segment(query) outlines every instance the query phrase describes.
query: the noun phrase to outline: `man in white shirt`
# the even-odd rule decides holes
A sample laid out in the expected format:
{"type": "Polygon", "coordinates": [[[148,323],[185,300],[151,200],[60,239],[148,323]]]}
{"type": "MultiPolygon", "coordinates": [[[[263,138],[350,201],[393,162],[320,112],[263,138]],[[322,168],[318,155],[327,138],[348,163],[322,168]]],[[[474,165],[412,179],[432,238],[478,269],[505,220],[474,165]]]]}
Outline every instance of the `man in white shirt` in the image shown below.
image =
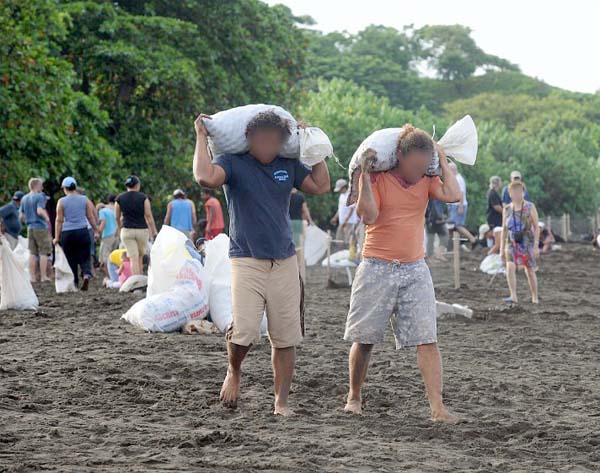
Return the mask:
{"type": "Polygon", "coordinates": [[[453,224],[456,231],[469,240],[472,248],[474,248],[477,244],[477,238],[469,232],[469,230],[465,227],[467,215],[468,205],[466,183],[462,175],[458,171],[456,164],[450,161],[449,166],[456,178],[462,194],[462,198],[458,203],[448,204],[448,223],[453,224]]]}
{"type": "Polygon", "coordinates": [[[348,182],[344,179],[338,179],[335,185],[334,192],[339,193],[338,209],[331,221],[332,224],[337,224],[336,239],[349,244],[352,238],[356,236],[357,227],[360,222],[360,219],[356,213],[355,204],[348,206],[346,204],[349,192],[348,182]]]}

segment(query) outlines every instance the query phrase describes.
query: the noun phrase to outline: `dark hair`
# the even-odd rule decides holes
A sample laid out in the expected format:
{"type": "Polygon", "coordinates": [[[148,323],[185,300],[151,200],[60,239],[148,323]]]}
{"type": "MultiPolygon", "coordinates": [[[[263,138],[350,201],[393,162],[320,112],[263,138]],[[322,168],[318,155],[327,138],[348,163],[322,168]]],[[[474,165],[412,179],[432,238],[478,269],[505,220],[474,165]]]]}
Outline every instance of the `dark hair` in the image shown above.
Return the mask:
{"type": "Polygon", "coordinates": [[[113,194],[108,194],[107,198],[106,199],[109,204],[114,203],[116,200],[116,196],[113,194]]]}
{"type": "Polygon", "coordinates": [[[129,175],[125,182],[125,186],[130,189],[133,188],[140,183],[140,182],[139,178],[135,175],[129,175]]]}
{"type": "Polygon", "coordinates": [[[201,192],[205,194],[209,195],[213,197],[215,197],[216,194],[214,190],[209,188],[202,188],[201,192]]]}
{"type": "Polygon", "coordinates": [[[74,182],[64,188],[69,191],[73,191],[77,190],[77,186],[74,182]]]}
{"type": "Polygon", "coordinates": [[[259,113],[251,119],[247,126],[245,131],[246,137],[250,137],[256,131],[260,129],[267,129],[279,132],[282,140],[285,141],[291,134],[291,133],[288,121],[283,118],[273,111],[266,111],[259,113]]]}
{"type": "Polygon", "coordinates": [[[400,135],[396,150],[397,155],[401,155],[405,156],[414,150],[424,151],[433,153],[434,149],[433,141],[427,133],[420,129],[416,128],[408,123],[404,125],[402,133],[400,135]]]}

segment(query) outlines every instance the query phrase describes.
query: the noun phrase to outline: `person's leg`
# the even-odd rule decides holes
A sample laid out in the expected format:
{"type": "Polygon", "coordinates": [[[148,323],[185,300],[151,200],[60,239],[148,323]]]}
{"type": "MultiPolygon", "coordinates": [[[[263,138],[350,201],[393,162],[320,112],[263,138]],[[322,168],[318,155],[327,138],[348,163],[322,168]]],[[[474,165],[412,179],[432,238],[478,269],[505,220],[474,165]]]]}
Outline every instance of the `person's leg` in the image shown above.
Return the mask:
{"type": "Polygon", "coordinates": [[[37,281],[36,275],[37,267],[37,256],[32,253],[31,252],[29,259],[29,264],[30,282],[32,283],[36,283],[37,281]]]}
{"type": "Polygon", "coordinates": [[[73,274],[75,287],[79,289],[79,275],[78,266],[80,258],[79,253],[79,248],[76,239],[72,236],[73,231],[62,231],[60,238],[60,244],[62,248],[70,268],[73,274]]]}
{"type": "Polygon", "coordinates": [[[459,417],[450,414],[444,405],[442,394],[443,390],[442,371],[442,363],[440,354],[437,343],[430,343],[417,346],[417,360],[419,368],[423,378],[431,410],[431,420],[438,422],[456,423],[459,417]]]}
{"type": "Polygon", "coordinates": [[[272,361],[274,380],[274,414],[287,416],[293,414],[288,405],[288,399],[295,366],[296,352],[295,347],[301,343],[303,337],[302,302],[301,284],[296,256],[285,259],[273,261],[270,265],[265,294],[267,314],[268,332],[272,347],[272,361]]]}
{"type": "Polygon", "coordinates": [[[362,409],[362,401],[361,394],[373,345],[383,341],[386,328],[389,324],[390,316],[394,313],[398,296],[399,277],[397,265],[385,262],[367,259],[362,261],[357,271],[353,284],[349,311],[347,319],[344,340],[353,342],[349,355],[349,392],[344,410],[349,413],[360,414],[362,409]]]}
{"type": "Polygon", "coordinates": [[[77,240],[79,263],[84,279],[82,287],[83,292],[89,288],[89,282],[93,275],[92,270],[92,261],[91,250],[92,238],[88,230],[87,229],[78,231],[76,236],[77,240]]]}
{"type": "Polygon", "coordinates": [[[30,281],[33,283],[37,282],[36,271],[37,273],[39,251],[37,246],[37,242],[35,237],[35,233],[33,229],[28,229],[28,247],[30,254],[29,261],[29,265],[30,281]]]}
{"type": "Polygon", "coordinates": [[[50,281],[48,274],[48,255],[52,254],[53,247],[50,235],[47,230],[39,230],[38,233],[39,242],[38,243],[40,267],[40,278],[42,282],[46,282],[50,281]]]}
{"type": "Polygon", "coordinates": [[[118,280],[118,275],[117,271],[119,270],[118,266],[113,263],[109,261],[107,261],[106,266],[107,264],[107,269],[110,281],[115,282],[119,281],[118,280]]]}
{"type": "Polygon", "coordinates": [[[471,244],[475,243],[477,241],[474,235],[472,235],[466,227],[462,226],[456,226],[456,230],[463,236],[467,238],[471,244]]]}
{"type": "Polygon", "coordinates": [[[241,377],[242,373],[241,369],[242,363],[250,348],[250,346],[242,346],[229,342],[227,343],[228,357],[228,366],[227,373],[220,392],[220,400],[225,407],[236,407],[239,396],[241,381],[241,377]]]}
{"type": "Polygon", "coordinates": [[[274,379],[274,391],[275,395],[274,414],[279,415],[287,416],[293,413],[288,406],[288,399],[296,361],[296,350],[294,346],[284,348],[280,348],[272,347],[272,363],[274,379]]]}
{"type": "Polygon", "coordinates": [[[232,324],[226,335],[229,359],[227,373],[220,394],[220,400],[225,407],[235,407],[239,397],[242,373],[241,365],[252,344],[260,341],[260,325],[264,313],[265,303],[264,289],[266,277],[265,267],[271,262],[250,258],[231,258],[231,267],[232,324]]]}
{"type": "Polygon", "coordinates": [[[372,344],[353,343],[349,355],[349,391],[346,405],[343,411],[355,414],[362,414],[362,387],[366,378],[369,363],[373,347],[372,344]]]}
{"type": "Polygon", "coordinates": [[[137,241],[135,237],[133,229],[123,228],[121,231],[121,240],[129,258],[130,258],[131,262],[132,275],[141,274],[140,257],[138,253],[138,248],[137,241]]]}
{"type": "Polygon", "coordinates": [[[517,290],[516,269],[517,269],[515,263],[511,261],[507,261],[506,266],[506,275],[510,293],[510,297],[513,302],[518,302],[517,290]]]}
{"type": "Polygon", "coordinates": [[[138,250],[139,260],[139,274],[143,274],[143,267],[144,269],[143,260],[145,254],[146,254],[149,237],[149,231],[146,229],[136,230],[136,238],[138,250]]]}
{"type": "Polygon", "coordinates": [[[530,290],[531,297],[532,299],[532,303],[537,304],[539,303],[538,292],[538,285],[536,273],[534,268],[526,267],[525,272],[528,282],[530,290]]]}

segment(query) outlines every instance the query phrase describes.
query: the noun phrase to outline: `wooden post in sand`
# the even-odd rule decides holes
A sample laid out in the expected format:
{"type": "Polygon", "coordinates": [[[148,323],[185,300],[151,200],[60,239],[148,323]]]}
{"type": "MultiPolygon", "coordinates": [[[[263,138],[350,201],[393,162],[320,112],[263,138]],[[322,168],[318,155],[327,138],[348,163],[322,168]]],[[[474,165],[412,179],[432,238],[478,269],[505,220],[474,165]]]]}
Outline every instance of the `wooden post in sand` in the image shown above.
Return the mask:
{"type": "Polygon", "coordinates": [[[330,261],[331,253],[331,243],[332,241],[331,230],[328,230],[327,256],[327,278],[328,284],[330,280],[331,282],[331,259],[330,261]]]}
{"type": "Polygon", "coordinates": [[[548,216],[546,220],[546,225],[549,232],[552,232],[552,217],[550,216],[548,216]]]}
{"type": "Polygon", "coordinates": [[[454,277],[454,288],[459,290],[461,286],[460,277],[460,237],[458,231],[453,231],[453,238],[452,236],[453,244],[453,255],[454,277]]]}
{"type": "Polygon", "coordinates": [[[568,241],[568,235],[567,218],[567,214],[565,213],[563,213],[562,219],[561,224],[562,222],[562,235],[565,242],[568,241]]]}

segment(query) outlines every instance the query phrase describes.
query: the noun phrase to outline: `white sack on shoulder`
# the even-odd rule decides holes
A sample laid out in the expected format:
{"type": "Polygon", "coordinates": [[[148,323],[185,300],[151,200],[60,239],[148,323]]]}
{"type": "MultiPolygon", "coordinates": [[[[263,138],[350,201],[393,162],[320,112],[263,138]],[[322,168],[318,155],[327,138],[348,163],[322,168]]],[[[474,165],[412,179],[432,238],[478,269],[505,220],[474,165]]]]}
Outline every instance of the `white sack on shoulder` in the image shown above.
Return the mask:
{"type": "Polygon", "coordinates": [[[237,154],[247,152],[248,146],[245,133],[248,123],[259,113],[272,110],[289,123],[291,135],[286,141],[281,152],[282,156],[288,158],[298,158],[300,154],[300,147],[297,123],[293,116],[280,106],[263,104],[251,104],[222,111],[212,115],[212,119],[204,119],[203,122],[209,134],[208,141],[213,156],[218,156],[224,154],[237,154]]]}
{"type": "Polygon", "coordinates": [[[314,127],[299,128],[300,152],[300,159],[303,164],[310,166],[316,165],[329,157],[333,155],[333,147],[327,135],[320,128],[314,127]]]}

